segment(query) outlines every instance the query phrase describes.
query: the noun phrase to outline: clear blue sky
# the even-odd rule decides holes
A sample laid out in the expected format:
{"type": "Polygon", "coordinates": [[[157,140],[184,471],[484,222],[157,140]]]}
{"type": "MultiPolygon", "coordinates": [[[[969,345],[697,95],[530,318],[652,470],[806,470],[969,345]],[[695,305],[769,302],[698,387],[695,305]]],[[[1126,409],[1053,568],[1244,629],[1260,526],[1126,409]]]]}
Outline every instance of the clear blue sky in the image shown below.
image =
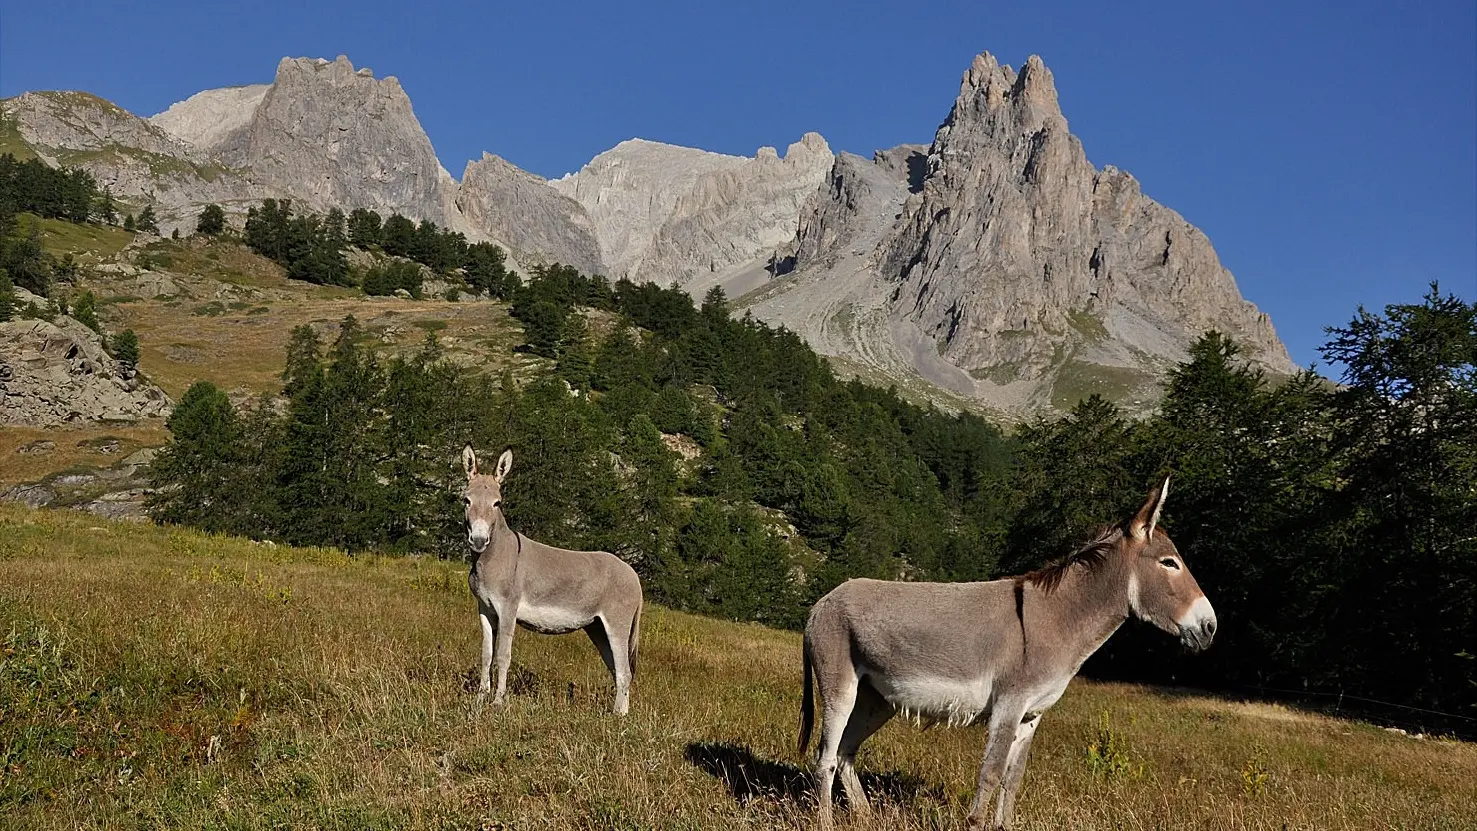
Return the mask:
{"type": "Polygon", "coordinates": [[[861,153],[903,142],[927,142],[946,114],[973,54],[987,49],[1015,67],[1037,52],[1053,70],[1066,116],[1096,165],[1114,164],[1138,176],[1146,192],[1206,230],[1246,296],[1269,313],[1298,363],[1314,361],[1324,325],[1346,322],[1356,308],[1417,299],[1432,278],[1468,298],[1477,297],[1477,2],[1467,1],[1314,3],[892,2],[600,3],[344,3],[49,2],[0,5],[0,95],[35,89],[83,89],[142,115],[153,114],[203,88],[269,82],[281,56],[348,56],[358,65],[399,77],[446,167],[456,175],[486,148],[546,177],[573,170],[599,151],[634,136],[746,155],[765,144],[783,147],[807,130],[820,131],[836,148],[861,153]]]}

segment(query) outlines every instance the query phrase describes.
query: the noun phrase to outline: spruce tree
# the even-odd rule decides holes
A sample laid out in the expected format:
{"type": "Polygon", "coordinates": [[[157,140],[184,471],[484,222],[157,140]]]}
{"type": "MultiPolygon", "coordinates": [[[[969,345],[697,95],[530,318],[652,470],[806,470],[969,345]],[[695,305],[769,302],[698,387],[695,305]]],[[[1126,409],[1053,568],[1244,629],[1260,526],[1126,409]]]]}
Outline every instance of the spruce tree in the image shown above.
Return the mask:
{"type": "Polygon", "coordinates": [[[135,221],[135,227],[138,231],[159,234],[159,229],[155,212],[152,205],[146,205],[135,221]]]}
{"type": "Polygon", "coordinates": [[[205,236],[215,236],[221,234],[225,229],[225,213],[217,204],[209,204],[203,208],[197,220],[196,233],[205,236]]]}

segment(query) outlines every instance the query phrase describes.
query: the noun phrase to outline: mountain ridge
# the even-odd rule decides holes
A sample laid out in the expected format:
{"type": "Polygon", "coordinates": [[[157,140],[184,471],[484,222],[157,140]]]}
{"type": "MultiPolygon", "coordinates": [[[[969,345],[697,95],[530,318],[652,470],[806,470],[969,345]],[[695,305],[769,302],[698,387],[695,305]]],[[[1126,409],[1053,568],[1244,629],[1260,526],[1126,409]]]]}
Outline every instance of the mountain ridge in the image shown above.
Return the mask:
{"type": "Polygon", "coordinates": [[[490,152],[468,162],[459,182],[443,167],[398,80],[338,59],[283,58],[272,82],[202,91],[144,120],[99,99],[28,93],[0,104],[47,161],[85,166],[121,197],[159,204],[162,229],[189,228],[201,205],[215,201],[237,215],[262,197],[292,198],[311,210],[364,207],[433,222],[509,249],[510,261],[521,267],[557,261],[610,277],[683,285],[696,295],[718,285],[763,321],[793,328],[846,371],[944,390],[940,403],[978,402],[1014,414],[1066,406],[1086,392],[1106,392],[1132,409],[1157,399],[1157,378],[1204,328],[1219,327],[1248,344],[1248,357],[1276,373],[1296,370],[1266,316],[1243,298],[1204,233],[1143,193],[1136,179],[1111,165],[1096,169],[1061,113],[1053,76],[1038,56],[1030,56],[1019,72],[982,52],[963,74],[958,98],[930,144],[877,150],[871,159],[833,151],[821,135],[807,132],[782,155],[766,146],[747,158],[638,138],[626,139],[559,179],[543,179],[490,152]]]}

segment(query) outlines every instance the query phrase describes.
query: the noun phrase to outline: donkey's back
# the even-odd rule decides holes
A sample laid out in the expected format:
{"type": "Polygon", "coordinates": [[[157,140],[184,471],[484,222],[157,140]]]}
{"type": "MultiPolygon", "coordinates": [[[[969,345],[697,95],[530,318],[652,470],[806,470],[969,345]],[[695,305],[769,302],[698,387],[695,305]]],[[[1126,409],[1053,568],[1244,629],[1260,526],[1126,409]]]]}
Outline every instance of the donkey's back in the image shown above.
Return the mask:
{"type": "Polygon", "coordinates": [[[987,712],[997,677],[1018,665],[1022,651],[1021,628],[1013,616],[1013,581],[958,583],[924,583],[853,579],[837,587],[814,605],[805,630],[805,657],[825,703],[862,684],[880,700],[874,703],[927,722],[970,723],[987,712]]]}
{"type": "Polygon", "coordinates": [[[598,619],[630,621],[640,610],[644,598],[638,575],[629,564],[609,552],[569,550],[526,540],[511,587],[517,601],[517,622],[526,628],[545,633],[556,634],[582,629],[598,619]]]}

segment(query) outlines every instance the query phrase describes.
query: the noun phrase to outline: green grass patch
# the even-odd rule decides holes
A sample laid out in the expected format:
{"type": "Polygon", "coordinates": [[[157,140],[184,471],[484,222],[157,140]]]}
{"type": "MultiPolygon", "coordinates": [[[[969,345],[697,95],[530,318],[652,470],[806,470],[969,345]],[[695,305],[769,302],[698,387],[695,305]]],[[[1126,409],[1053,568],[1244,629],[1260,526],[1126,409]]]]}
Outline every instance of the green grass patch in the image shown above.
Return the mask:
{"type": "Polygon", "coordinates": [[[79,256],[90,254],[98,260],[114,256],[132,240],[133,234],[120,228],[92,223],[80,224],[58,219],[43,218],[27,213],[17,214],[18,233],[28,233],[32,222],[38,226],[44,250],[58,257],[68,254],[79,256]]]}
{"type": "Polygon", "coordinates": [[[1073,359],[1069,359],[1059,365],[1052,389],[1052,405],[1065,411],[1095,393],[1118,404],[1132,404],[1133,398],[1154,382],[1155,378],[1149,373],[1133,368],[1104,366],[1073,359]]]}
{"type": "Polygon", "coordinates": [[[0,116],[0,154],[11,154],[19,161],[25,161],[37,157],[35,151],[22,137],[17,124],[13,119],[5,116],[0,116]]]}
{"type": "Polygon", "coordinates": [[[1077,310],[1068,314],[1068,322],[1071,328],[1083,336],[1088,342],[1095,343],[1103,342],[1109,340],[1109,334],[1103,322],[1097,317],[1086,310],[1077,310]]]}

